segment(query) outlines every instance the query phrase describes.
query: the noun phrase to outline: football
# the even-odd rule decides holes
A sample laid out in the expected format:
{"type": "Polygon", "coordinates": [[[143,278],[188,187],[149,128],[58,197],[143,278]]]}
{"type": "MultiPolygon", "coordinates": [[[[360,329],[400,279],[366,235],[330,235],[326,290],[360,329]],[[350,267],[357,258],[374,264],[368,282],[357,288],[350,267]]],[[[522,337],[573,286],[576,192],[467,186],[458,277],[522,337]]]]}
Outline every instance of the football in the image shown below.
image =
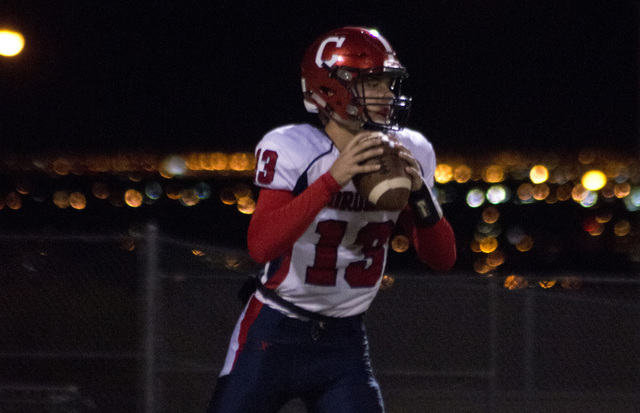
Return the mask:
{"type": "Polygon", "coordinates": [[[383,154],[377,157],[367,160],[364,164],[374,163],[378,163],[382,166],[379,170],[365,174],[359,174],[353,177],[353,182],[358,193],[366,199],[378,209],[394,211],[403,209],[407,205],[410,193],[411,185],[411,180],[405,169],[407,163],[398,156],[399,149],[395,146],[395,142],[384,135],[382,144],[384,150],[383,154]]]}

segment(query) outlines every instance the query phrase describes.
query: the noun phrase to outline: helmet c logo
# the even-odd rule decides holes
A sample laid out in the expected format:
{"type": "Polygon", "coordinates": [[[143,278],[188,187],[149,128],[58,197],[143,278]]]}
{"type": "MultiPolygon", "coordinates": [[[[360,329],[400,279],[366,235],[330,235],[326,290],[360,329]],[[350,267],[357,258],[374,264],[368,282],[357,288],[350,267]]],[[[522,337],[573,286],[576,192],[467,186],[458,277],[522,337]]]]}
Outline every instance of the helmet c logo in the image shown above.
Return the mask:
{"type": "Polygon", "coordinates": [[[339,57],[336,54],[332,55],[331,59],[326,61],[322,61],[322,56],[324,49],[328,43],[332,42],[336,43],[336,48],[340,48],[347,37],[339,37],[333,36],[325,39],[320,45],[318,51],[316,55],[315,62],[319,68],[323,68],[323,63],[330,67],[334,65],[338,61],[339,57]]]}

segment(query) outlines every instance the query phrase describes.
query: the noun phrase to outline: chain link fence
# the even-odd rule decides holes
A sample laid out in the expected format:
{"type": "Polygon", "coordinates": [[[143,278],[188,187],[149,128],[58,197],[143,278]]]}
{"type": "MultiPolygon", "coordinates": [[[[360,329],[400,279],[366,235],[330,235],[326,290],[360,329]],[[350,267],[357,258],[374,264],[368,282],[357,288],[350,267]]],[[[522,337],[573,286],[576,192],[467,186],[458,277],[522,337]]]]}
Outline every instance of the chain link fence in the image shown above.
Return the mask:
{"type": "MultiPolygon", "coordinates": [[[[245,252],[165,237],[152,223],[139,233],[122,236],[0,236],[0,407],[0,412],[114,412],[173,413],[204,412],[222,364],[231,332],[242,307],[236,295],[245,278],[258,269],[245,252]]],[[[640,409],[640,284],[634,275],[555,274],[556,285],[530,274],[527,288],[509,290],[501,276],[486,277],[475,274],[432,275],[389,267],[395,282],[381,292],[367,315],[373,363],[389,412],[633,412],[640,409]],[[562,278],[572,282],[561,285],[562,278]]],[[[299,401],[292,401],[280,413],[304,412],[299,401]]]]}

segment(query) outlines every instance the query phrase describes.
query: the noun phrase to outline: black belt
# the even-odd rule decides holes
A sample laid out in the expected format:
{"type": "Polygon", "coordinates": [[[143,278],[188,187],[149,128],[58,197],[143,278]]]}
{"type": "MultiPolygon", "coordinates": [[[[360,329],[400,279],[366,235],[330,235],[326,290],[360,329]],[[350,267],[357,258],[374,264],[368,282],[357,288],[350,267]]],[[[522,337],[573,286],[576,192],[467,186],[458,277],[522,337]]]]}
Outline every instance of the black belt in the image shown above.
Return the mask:
{"type": "MultiPolygon", "coordinates": [[[[322,323],[329,324],[347,319],[348,318],[333,317],[324,315],[304,309],[288,301],[281,297],[273,290],[268,288],[260,281],[259,277],[255,277],[256,289],[262,293],[267,298],[291,312],[304,318],[322,323]]],[[[353,317],[347,317],[349,318],[360,317],[360,321],[364,320],[364,313],[353,317]]]]}

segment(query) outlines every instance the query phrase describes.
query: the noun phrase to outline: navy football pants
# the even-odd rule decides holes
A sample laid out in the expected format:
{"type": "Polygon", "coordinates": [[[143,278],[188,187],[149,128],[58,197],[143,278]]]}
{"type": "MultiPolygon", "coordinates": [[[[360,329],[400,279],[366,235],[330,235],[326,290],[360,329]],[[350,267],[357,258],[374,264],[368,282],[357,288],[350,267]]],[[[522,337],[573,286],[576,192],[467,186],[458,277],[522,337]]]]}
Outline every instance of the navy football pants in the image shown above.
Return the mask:
{"type": "Polygon", "coordinates": [[[320,328],[318,322],[293,319],[264,305],[247,331],[246,341],[238,355],[229,374],[219,378],[208,413],[275,413],[293,398],[301,398],[310,413],[369,413],[384,412],[379,387],[371,370],[368,345],[362,318],[358,316],[342,319],[320,328]]]}

